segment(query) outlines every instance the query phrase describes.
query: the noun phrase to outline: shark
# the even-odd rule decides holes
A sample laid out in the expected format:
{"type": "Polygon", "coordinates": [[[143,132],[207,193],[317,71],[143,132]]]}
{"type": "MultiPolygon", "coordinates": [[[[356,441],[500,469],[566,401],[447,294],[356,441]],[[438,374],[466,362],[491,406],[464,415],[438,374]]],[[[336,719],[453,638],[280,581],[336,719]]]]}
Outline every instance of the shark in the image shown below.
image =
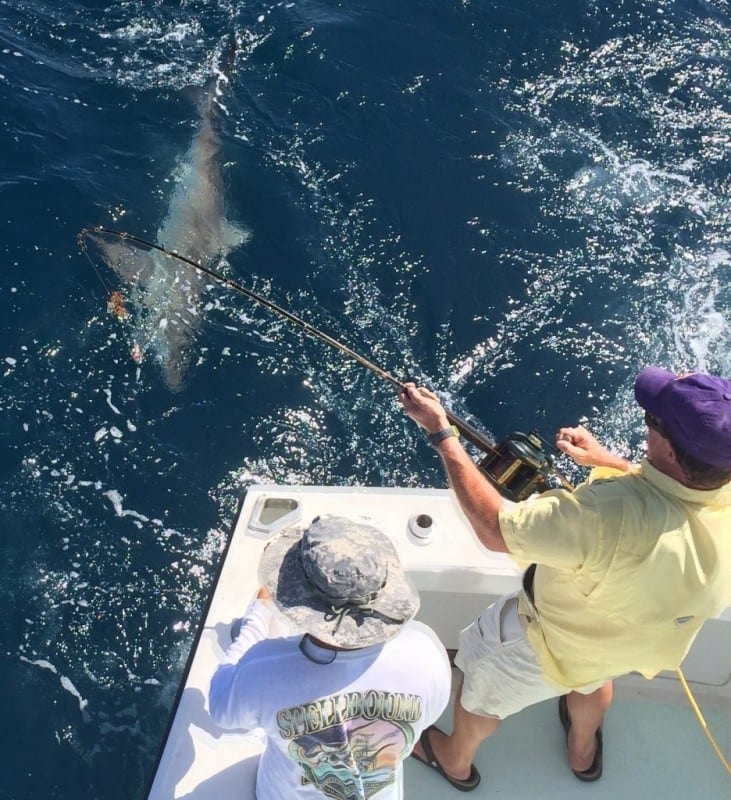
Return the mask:
{"type": "MultiPolygon", "coordinates": [[[[192,358],[195,341],[203,316],[202,296],[208,282],[205,274],[156,250],[147,251],[120,240],[112,241],[100,236],[94,236],[102,258],[127,287],[128,296],[135,310],[133,359],[140,361],[150,354],[160,366],[165,384],[173,392],[181,391],[192,358]]],[[[177,253],[205,267],[211,267],[249,239],[249,231],[226,219],[222,166],[220,161],[221,143],[219,128],[223,112],[219,99],[229,80],[225,72],[220,72],[196,92],[199,118],[187,152],[180,158],[173,174],[173,190],[170,196],[166,215],[156,233],[156,245],[177,253]]]]}

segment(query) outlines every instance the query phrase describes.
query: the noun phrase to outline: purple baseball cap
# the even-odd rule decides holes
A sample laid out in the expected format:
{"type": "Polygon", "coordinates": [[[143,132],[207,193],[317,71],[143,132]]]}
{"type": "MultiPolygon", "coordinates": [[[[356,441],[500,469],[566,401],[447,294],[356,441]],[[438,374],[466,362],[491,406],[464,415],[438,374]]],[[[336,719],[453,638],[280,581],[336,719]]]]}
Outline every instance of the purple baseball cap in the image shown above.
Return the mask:
{"type": "Polygon", "coordinates": [[[691,373],[678,375],[656,366],[650,366],[641,371],[634,382],[635,397],[639,405],[662,422],[672,440],[689,455],[710,466],[731,469],[731,380],[702,373],[691,373]]]}

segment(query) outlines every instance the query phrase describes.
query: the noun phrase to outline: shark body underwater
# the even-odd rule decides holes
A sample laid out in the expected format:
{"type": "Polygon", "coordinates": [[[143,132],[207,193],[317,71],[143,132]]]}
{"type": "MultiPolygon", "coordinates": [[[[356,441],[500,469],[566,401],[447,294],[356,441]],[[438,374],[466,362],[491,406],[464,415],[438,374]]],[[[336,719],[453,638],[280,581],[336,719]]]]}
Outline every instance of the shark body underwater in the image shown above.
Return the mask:
{"type": "MultiPolygon", "coordinates": [[[[207,280],[205,274],[192,268],[181,266],[164,253],[134,248],[122,241],[111,241],[92,234],[104,260],[128,288],[129,296],[136,310],[135,348],[140,357],[151,354],[160,366],[165,384],[173,393],[181,390],[193,352],[193,347],[202,316],[202,296],[207,280]]],[[[177,252],[206,267],[211,267],[248,239],[248,232],[226,220],[223,181],[220,160],[221,141],[218,129],[222,113],[217,99],[228,81],[227,73],[220,73],[200,90],[198,101],[200,120],[187,151],[179,162],[166,216],[156,235],[156,243],[164,249],[177,252]]]]}

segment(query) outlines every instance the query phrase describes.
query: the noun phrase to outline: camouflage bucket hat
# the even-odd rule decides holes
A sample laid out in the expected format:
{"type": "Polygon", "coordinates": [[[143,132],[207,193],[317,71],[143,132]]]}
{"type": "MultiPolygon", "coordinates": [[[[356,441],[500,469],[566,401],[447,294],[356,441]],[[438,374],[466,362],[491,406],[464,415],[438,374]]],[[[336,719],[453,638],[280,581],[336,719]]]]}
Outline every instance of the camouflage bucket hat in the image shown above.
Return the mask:
{"type": "Polygon", "coordinates": [[[403,624],[414,616],[419,606],[418,594],[401,567],[397,553],[390,539],[374,526],[338,516],[323,516],[315,519],[308,528],[285,531],[269,543],[263,552],[259,568],[259,583],[268,589],[280,610],[293,622],[299,631],[308,633],[326,644],[347,649],[360,648],[384,642],[395,636],[403,624]]]}

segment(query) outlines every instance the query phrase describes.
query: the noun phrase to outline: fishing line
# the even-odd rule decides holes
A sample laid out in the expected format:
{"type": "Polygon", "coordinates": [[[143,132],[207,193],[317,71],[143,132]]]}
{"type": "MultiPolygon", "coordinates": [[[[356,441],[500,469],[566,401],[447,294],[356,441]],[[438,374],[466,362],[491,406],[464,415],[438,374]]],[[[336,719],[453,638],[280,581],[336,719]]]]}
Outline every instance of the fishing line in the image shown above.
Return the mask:
{"type": "MultiPolygon", "coordinates": [[[[200,264],[187,257],[129,233],[106,228],[101,226],[82,229],[77,238],[80,248],[93,264],[87,248],[87,238],[96,234],[113,237],[123,242],[130,242],[148,250],[153,250],[207,275],[219,283],[265,307],[299,327],[307,334],[324,342],[363,366],[402,391],[405,389],[405,383],[346,345],[260,294],[227,277],[213,269],[200,264]]],[[[445,408],[448,421],[457,428],[461,436],[485,453],[497,459],[504,455],[503,450],[474,427],[445,408]]],[[[551,465],[550,470],[566,489],[573,489],[572,485],[558,469],[551,465]]],[[[550,448],[555,450],[550,443],[540,437],[550,448]]]]}
{"type": "Polygon", "coordinates": [[[112,289],[104,279],[102,275],[95,265],[94,261],[89,254],[85,242],[85,236],[89,229],[83,229],[79,234],[77,238],[80,247],[106,292],[110,294],[112,293],[112,289]]]}
{"type": "MultiPolygon", "coordinates": [[[[301,328],[306,333],[321,340],[349,357],[401,390],[405,389],[405,384],[362,355],[263,296],[212,269],[199,264],[184,256],[131,234],[98,226],[84,229],[78,235],[79,246],[91,263],[104,286],[109,289],[95,266],[88,252],[86,242],[87,237],[94,234],[108,235],[123,241],[128,241],[150,250],[155,250],[186,265],[202,272],[220,283],[278,314],[301,328]]],[[[448,420],[459,430],[462,436],[484,452],[488,453],[491,464],[512,455],[513,460],[507,468],[513,470],[521,459],[514,456],[514,451],[504,447],[506,442],[513,445],[512,437],[497,446],[469,424],[445,409],[448,420]]],[[[729,764],[713,736],[693,696],[682,671],[679,667],[676,672],[702,727],[727,771],[731,771],[729,764]]],[[[573,491],[573,486],[559,470],[551,465],[551,471],[568,491],[573,491]]],[[[534,436],[555,451],[553,446],[539,434],[533,432],[527,436],[519,434],[518,445],[524,446],[527,439],[534,436]]],[[[487,468],[483,468],[493,482],[499,484],[487,468]]],[[[530,481],[527,486],[534,487],[530,481]]]]}

